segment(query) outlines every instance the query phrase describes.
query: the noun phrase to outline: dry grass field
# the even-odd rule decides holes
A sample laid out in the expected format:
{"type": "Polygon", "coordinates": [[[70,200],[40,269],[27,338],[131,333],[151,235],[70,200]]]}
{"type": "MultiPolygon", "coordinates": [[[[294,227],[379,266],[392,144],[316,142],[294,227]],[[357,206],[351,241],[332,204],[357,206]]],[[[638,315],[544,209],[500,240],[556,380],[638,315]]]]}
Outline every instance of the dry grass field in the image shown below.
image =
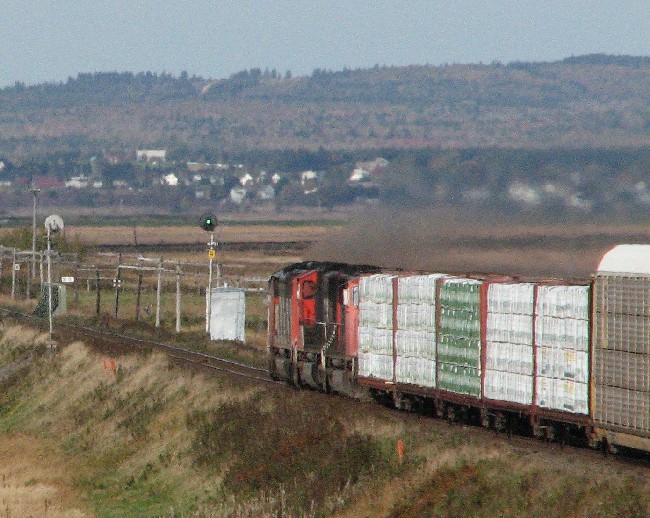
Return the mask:
{"type": "MultiPolygon", "coordinates": [[[[76,226],[72,225],[65,228],[65,235],[68,240],[77,240],[86,245],[130,245],[139,244],[146,245],[169,244],[205,244],[208,240],[208,234],[197,226],[163,226],[159,227],[99,226],[76,226]]],[[[317,240],[327,234],[329,227],[317,224],[311,225],[307,224],[299,226],[271,225],[270,224],[252,225],[241,224],[232,226],[224,225],[218,226],[215,232],[215,240],[219,242],[285,242],[294,241],[317,240]]]]}

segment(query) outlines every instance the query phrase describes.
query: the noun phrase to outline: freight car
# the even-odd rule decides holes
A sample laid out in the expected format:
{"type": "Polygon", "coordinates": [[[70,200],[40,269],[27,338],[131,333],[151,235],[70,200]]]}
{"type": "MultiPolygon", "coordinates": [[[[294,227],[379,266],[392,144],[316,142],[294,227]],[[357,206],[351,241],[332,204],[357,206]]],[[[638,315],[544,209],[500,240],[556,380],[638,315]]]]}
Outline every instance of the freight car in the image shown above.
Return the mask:
{"type": "Polygon", "coordinates": [[[304,262],[289,266],[271,276],[268,343],[270,376],[300,386],[357,397],[368,394],[402,408],[416,409],[452,420],[461,419],[501,430],[526,429],[537,437],[553,439],[559,436],[581,437],[593,447],[606,447],[613,451],[620,446],[650,451],[650,245],[619,245],[605,254],[593,278],[584,281],[524,280],[507,276],[428,274],[335,263],[304,262]]]}

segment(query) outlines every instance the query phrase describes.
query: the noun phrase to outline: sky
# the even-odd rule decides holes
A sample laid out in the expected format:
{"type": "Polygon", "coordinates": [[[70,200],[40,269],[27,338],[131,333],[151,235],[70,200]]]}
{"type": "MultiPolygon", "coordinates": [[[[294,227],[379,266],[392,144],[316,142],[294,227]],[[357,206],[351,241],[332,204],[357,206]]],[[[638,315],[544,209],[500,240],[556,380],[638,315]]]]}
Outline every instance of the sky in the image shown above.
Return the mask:
{"type": "Polygon", "coordinates": [[[332,0],[0,0],[0,88],[20,81],[29,84],[63,81],[82,72],[129,71],[167,72],[178,76],[182,71],[206,78],[225,78],[240,70],[259,67],[292,72],[293,76],[309,74],[316,68],[336,70],[387,65],[405,65],[527,61],[550,61],[590,53],[650,55],[650,3],[646,0],[332,0]]]}

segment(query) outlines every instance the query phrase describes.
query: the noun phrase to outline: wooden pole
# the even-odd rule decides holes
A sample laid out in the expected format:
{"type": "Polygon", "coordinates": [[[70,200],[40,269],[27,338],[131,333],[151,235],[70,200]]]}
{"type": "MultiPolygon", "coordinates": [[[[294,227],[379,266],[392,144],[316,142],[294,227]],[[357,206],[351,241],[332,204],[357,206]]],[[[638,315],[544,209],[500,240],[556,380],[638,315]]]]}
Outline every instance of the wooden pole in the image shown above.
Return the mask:
{"type": "Polygon", "coordinates": [[[41,292],[43,291],[44,281],[44,255],[41,251],[40,256],[40,266],[39,270],[40,284],[40,288],[41,292]]]}
{"type": "Polygon", "coordinates": [[[176,333],[180,333],[181,329],[181,269],[180,262],[177,262],[176,269],[176,333]]]}
{"type": "Polygon", "coordinates": [[[15,298],[16,278],[16,250],[14,247],[13,251],[12,262],[12,279],[11,298],[13,299],[15,298]]]}
{"type": "Polygon", "coordinates": [[[163,262],[162,256],[159,261],[158,273],[157,282],[156,310],[156,320],[155,327],[160,327],[161,321],[161,298],[162,284],[163,262]]]}
{"type": "Polygon", "coordinates": [[[136,298],[135,320],[139,322],[140,313],[141,297],[142,285],[142,281],[143,275],[141,269],[138,269],[137,291],[136,298]]]}
{"type": "Polygon", "coordinates": [[[119,302],[120,280],[120,276],[121,270],[119,265],[118,264],[115,282],[115,303],[114,314],[116,318],[118,318],[119,306],[119,302]]]}
{"type": "Polygon", "coordinates": [[[99,269],[96,268],[95,275],[95,279],[96,301],[96,315],[99,316],[100,314],[100,274],[99,269]]]}
{"type": "Polygon", "coordinates": [[[53,294],[52,283],[52,278],[51,249],[51,230],[48,224],[47,233],[47,253],[48,287],[48,311],[49,329],[49,333],[50,339],[52,339],[53,333],[53,303],[52,298],[53,294]]]}
{"type": "Polygon", "coordinates": [[[78,259],[76,259],[75,264],[75,270],[73,286],[74,292],[74,300],[77,305],[79,301],[79,289],[78,284],[79,286],[78,279],[79,263],[78,259]]]}
{"type": "Polygon", "coordinates": [[[27,270],[27,275],[26,292],[26,296],[27,300],[31,299],[31,279],[30,268],[34,268],[30,265],[27,270]]]}

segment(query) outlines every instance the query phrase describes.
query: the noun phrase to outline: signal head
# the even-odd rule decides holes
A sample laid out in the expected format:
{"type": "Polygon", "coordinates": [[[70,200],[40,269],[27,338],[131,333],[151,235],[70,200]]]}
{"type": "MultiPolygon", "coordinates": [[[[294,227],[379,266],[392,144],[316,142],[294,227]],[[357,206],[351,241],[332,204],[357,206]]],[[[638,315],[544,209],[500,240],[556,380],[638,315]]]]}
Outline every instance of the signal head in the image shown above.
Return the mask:
{"type": "Polygon", "coordinates": [[[207,214],[202,217],[201,222],[201,228],[206,231],[210,232],[214,230],[217,225],[217,218],[210,214],[207,214]]]}

